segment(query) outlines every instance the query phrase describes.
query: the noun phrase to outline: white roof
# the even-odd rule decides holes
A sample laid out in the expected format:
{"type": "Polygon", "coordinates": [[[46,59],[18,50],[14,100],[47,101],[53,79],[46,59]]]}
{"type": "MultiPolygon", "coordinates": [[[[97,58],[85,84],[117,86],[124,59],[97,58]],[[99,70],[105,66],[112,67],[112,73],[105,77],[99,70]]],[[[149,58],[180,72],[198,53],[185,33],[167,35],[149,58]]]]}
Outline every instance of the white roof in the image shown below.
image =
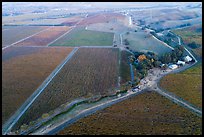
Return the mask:
{"type": "Polygon", "coordinates": [[[178,67],[176,64],[171,64],[173,65],[169,65],[170,70],[171,69],[174,69],[178,67]]]}
{"type": "Polygon", "coordinates": [[[191,61],[193,59],[191,57],[187,55],[185,58],[186,61],[191,61]]]}
{"type": "Polygon", "coordinates": [[[185,64],[185,62],[183,61],[178,60],[177,64],[185,64]]]}

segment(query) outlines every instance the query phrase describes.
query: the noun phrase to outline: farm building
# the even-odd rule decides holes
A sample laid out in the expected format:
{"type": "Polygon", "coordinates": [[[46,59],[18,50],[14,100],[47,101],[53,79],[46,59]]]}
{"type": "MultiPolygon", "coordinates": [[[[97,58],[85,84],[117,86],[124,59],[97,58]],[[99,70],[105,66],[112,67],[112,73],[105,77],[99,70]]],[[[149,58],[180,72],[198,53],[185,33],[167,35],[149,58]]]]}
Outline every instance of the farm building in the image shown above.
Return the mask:
{"type": "Polygon", "coordinates": [[[187,56],[184,57],[184,61],[187,62],[193,61],[192,60],[192,58],[191,57],[187,55],[187,56]]]}
{"type": "Polygon", "coordinates": [[[169,66],[170,69],[174,69],[178,68],[178,65],[174,64],[170,65],[169,66]]]}
{"type": "Polygon", "coordinates": [[[183,61],[178,60],[177,65],[185,65],[185,62],[183,61]]]}

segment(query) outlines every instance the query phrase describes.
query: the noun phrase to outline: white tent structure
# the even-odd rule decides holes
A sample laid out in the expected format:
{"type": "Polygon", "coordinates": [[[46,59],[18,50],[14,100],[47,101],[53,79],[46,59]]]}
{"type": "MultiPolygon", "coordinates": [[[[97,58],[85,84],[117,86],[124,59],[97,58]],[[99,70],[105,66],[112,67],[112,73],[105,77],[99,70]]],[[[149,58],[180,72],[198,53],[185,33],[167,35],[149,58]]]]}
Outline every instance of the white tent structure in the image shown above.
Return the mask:
{"type": "Polygon", "coordinates": [[[193,61],[192,60],[192,58],[191,57],[187,55],[187,56],[184,57],[184,61],[187,62],[193,61]]]}
{"type": "Polygon", "coordinates": [[[174,64],[170,65],[169,66],[170,69],[174,69],[178,68],[178,65],[174,64]]]}
{"type": "Polygon", "coordinates": [[[185,65],[185,62],[183,61],[178,60],[177,65],[185,65]]]}

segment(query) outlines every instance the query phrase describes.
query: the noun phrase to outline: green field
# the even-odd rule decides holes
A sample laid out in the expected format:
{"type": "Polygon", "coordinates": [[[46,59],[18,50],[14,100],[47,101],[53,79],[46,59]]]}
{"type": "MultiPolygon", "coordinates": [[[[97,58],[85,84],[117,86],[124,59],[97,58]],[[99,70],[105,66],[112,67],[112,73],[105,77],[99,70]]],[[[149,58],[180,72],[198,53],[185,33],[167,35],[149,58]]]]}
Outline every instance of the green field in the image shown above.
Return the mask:
{"type": "Polygon", "coordinates": [[[51,46],[111,46],[113,43],[113,39],[114,35],[113,33],[103,32],[94,31],[86,30],[83,28],[75,28],[75,29],[61,38],[57,40],[57,41],[50,45],[51,46]]]}
{"type": "Polygon", "coordinates": [[[96,113],[79,120],[75,123],[64,129],[57,134],[62,135],[120,135],[180,135],[202,135],[202,119],[194,114],[188,110],[172,102],[164,97],[160,95],[155,92],[144,92],[139,95],[135,96],[104,109],[96,113]]]}
{"type": "Polygon", "coordinates": [[[162,87],[167,90],[174,93],[179,96],[193,104],[197,106],[202,108],[202,64],[200,63],[195,66],[180,73],[176,74],[171,74],[164,77],[162,79],[160,83],[161,87],[162,87]]]}

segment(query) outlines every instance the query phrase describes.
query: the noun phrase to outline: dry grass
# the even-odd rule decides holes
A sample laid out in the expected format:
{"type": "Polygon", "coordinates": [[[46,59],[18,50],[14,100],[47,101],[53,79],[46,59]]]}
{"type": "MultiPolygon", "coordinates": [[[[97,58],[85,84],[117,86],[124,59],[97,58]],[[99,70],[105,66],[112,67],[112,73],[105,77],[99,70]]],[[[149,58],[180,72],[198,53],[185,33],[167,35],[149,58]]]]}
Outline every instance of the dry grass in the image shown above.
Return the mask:
{"type": "Polygon", "coordinates": [[[91,135],[118,135],[122,134],[127,135],[176,135],[181,134],[185,135],[198,134],[202,134],[202,118],[198,117],[189,111],[173,103],[167,99],[160,95],[154,92],[147,92],[141,94],[114,105],[96,113],[82,119],[78,121],[69,127],[66,128],[58,133],[60,135],[82,135],[86,134],[91,135]]]}
{"type": "Polygon", "coordinates": [[[125,16],[121,14],[115,13],[102,13],[104,14],[99,14],[91,16],[86,18],[78,24],[81,25],[87,25],[96,23],[100,23],[110,21],[115,19],[122,20],[126,17],[125,16]]]}
{"type": "Polygon", "coordinates": [[[56,47],[48,48],[41,48],[21,47],[12,47],[3,51],[2,58],[3,58],[2,65],[2,119],[3,123],[20,107],[23,103],[37,88],[46,78],[69,53],[73,49],[69,48],[54,48],[56,47]]]}

